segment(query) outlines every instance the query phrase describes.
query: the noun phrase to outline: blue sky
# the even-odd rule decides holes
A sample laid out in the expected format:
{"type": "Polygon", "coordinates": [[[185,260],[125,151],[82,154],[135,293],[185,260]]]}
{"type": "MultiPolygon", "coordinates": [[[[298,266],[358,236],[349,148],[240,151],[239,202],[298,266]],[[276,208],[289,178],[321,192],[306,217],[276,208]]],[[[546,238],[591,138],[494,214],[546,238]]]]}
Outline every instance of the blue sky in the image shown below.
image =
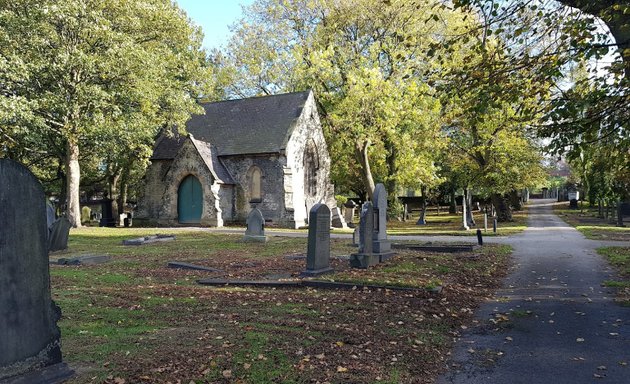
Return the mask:
{"type": "Polygon", "coordinates": [[[194,23],[202,27],[204,34],[204,47],[209,50],[213,48],[218,48],[226,43],[230,34],[228,27],[240,18],[241,14],[241,5],[250,5],[255,0],[176,0],[179,7],[185,10],[194,23]]]}

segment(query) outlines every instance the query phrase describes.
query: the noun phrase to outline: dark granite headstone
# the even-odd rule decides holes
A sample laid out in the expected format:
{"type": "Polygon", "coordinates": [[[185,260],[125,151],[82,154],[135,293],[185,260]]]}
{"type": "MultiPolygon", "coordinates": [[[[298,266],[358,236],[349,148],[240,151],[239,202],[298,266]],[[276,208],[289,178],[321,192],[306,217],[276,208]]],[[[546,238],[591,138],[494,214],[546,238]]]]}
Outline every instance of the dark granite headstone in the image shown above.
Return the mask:
{"type": "Polygon", "coordinates": [[[393,254],[391,251],[391,243],[387,238],[387,231],[386,227],[387,217],[387,193],[383,184],[378,184],[376,185],[373,198],[374,198],[374,228],[373,251],[375,253],[380,254],[381,261],[390,258],[393,254]]]}
{"type": "Polygon", "coordinates": [[[33,383],[52,382],[51,377],[56,377],[59,383],[73,374],[62,362],[60,343],[60,331],[56,324],[62,314],[51,298],[48,255],[48,233],[46,213],[46,201],[41,185],[28,169],[17,163],[7,159],[0,159],[0,205],[2,212],[0,218],[0,382],[24,382],[33,383]]]}
{"type": "Polygon", "coordinates": [[[311,209],[309,213],[309,226],[308,237],[307,260],[307,268],[301,275],[308,276],[318,276],[323,274],[332,272],[333,270],[330,266],[330,230],[331,210],[324,204],[315,204],[311,209]]]}
{"type": "Polygon", "coordinates": [[[374,227],[374,212],[371,201],[363,204],[360,215],[359,232],[359,248],[358,253],[350,255],[350,266],[356,268],[366,268],[377,264],[381,261],[379,255],[373,253],[374,227]]]}
{"type": "Polygon", "coordinates": [[[116,220],[113,215],[113,200],[106,197],[104,197],[102,201],[102,210],[101,212],[102,216],[99,223],[99,226],[104,227],[116,227],[116,220]]]}
{"type": "Polygon", "coordinates": [[[68,247],[68,243],[69,231],[72,226],[68,219],[63,216],[55,221],[52,225],[50,229],[49,242],[49,252],[52,252],[65,249],[68,247]]]}
{"type": "Polygon", "coordinates": [[[265,222],[262,214],[260,210],[254,207],[250,212],[247,218],[247,228],[243,240],[247,242],[266,242],[267,238],[264,232],[264,224],[265,222]]]}

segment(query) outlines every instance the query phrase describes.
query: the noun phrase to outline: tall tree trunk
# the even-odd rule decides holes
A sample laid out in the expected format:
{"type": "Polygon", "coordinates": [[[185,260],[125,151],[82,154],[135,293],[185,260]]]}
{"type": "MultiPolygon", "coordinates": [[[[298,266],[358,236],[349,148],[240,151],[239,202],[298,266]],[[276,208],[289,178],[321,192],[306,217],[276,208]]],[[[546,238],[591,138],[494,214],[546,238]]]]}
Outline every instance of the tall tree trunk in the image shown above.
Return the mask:
{"type": "Polygon", "coordinates": [[[426,225],[427,200],[427,194],[426,187],[422,187],[421,190],[422,194],[421,203],[421,209],[420,216],[417,222],[416,221],[416,225],[426,225]]]}
{"type": "Polygon", "coordinates": [[[521,211],[522,209],[522,201],[520,197],[518,195],[518,191],[516,190],[512,190],[509,194],[509,200],[511,205],[515,212],[516,211],[521,211]]]}
{"type": "Polygon", "coordinates": [[[467,220],[467,224],[471,227],[476,225],[473,214],[472,197],[472,193],[469,189],[465,189],[464,192],[464,196],[466,200],[467,212],[466,216],[467,220]]]}
{"type": "Polygon", "coordinates": [[[80,193],[80,176],[79,153],[79,144],[71,140],[67,140],[66,167],[66,175],[67,187],[66,191],[67,203],[67,217],[73,227],[77,228],[81,226],[80,193]]]}
{"type": "Polygon", "coordinates": [[[450,196],[449,213],[451,214],[455,214],[457,213],[456,194],[455,188],[452,188],[450,192],[450,196]]]}
{"type": "Polygon", "coordinates": [[[119,190],[117,203],[118,207],[118,214],[120,215],[124,213],[127,202],[128,182],[130,169],[127,165],[122,169],[121,173],[119,185],[119,190]]]}
{"type": "MultiPolygon", "coordinates": [[[[118,202],[119,193],[118,192],[118,186],[120,178],[121,173],[120,169],[116,169],[113,174],[110,175],[109,190],[109,197],[112,201],[112,214],[116,215],[119,211],[118,202]]],[[[115,216],[117,222],[119,216],[115,216]]]]}
{"type": "Polygon", "coordinates": [[[497,222],[507,222],[512,221],[512,214],[510,206],[508,200],[503,195],[497,194],[493,194],[491,198],[494,206],[496,210],[497,222]]]}
{"type": "Polygon", "coordinates": [[[375,186],[369,162],[368,150],[371,143],[369,139],[367,139],[361,143],[359,142],[355,143],[355,154],[361,166],[361,176],[369,197],[372,201],[375,186]]]}

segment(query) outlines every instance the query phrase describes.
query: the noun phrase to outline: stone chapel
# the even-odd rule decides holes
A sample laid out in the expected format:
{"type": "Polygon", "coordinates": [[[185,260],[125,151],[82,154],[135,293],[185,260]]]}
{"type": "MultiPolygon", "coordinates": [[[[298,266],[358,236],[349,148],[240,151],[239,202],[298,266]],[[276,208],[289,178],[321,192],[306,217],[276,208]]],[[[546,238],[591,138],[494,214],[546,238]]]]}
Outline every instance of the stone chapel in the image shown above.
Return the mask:
{"type": "Polygon", "coordinates": [[[285,227],[297,228],[307,224],[309,210],[316,203],[325,202],[331,209],[335,207],[334,189],[329,179],[330,160],[312,91],[299,92],[202,104],[206,114],[193,116],[186,126],[187,135],[162,135],[157,141],[144,180],[144,193],[139,200],[134,221],[142,225],[185,225],[222,226],[227,223],[243,223],[251,209],[255,207],[261,211],[266,222],[285,227]]]}

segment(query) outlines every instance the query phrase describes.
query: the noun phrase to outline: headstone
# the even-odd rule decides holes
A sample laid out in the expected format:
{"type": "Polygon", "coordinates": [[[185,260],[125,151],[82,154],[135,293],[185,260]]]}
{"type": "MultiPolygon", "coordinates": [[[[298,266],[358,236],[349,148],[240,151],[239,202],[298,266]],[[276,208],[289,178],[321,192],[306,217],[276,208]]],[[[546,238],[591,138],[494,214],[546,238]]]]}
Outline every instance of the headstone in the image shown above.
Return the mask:
{"type": "Polygon", "coordinates": [[[60,309],[51,299],[48,253],[48,234],[45,196],[41,185],[28,169],[17,163],[7,159],[0,159],[0,206],[2,210],[0,217],[0,318],[0,382],[22,382],[27,383],[60,382],[69,377],[74,373],[62,362],[60,343],[60,331],[56,324],[60,317],[60,309]]]}
{"type": "Polygon", "coordinates": [[[373,253],[374,233],[374,210],[371,202],[365,202],[362,207],[360,216],[359,233],[359,248],[357,254],[351,254],[350,259],[350,263],[351,267],[364,269],[377,264],[380,262],[380,256],[373,253]]]}
{"type": "Polygon", "coordinates": [[[387,238],[386,221],[387,223],[387,193],[383,184],[378,184],[376,185],[373,197],[374,201],[374,229],[373,252],[381,255],[381,261],[390,258],[393,254],[391,251],[391,243],[387,238]]]}
{"type": "Polygon", "coordinates": [[[56,215],[55,210],[51,203],[48,201],[46,201],[46,210],[47,228],[50,230],[52,226],[56,219],[56,215]]]}
{"type": "Polygon", "coordinates": [[[68,243],[69,231],[72,226],[69,220],[64,217],[60,217],[51,225],[50,232],[48,242],[48,246],[49,252],[52,252],[65,249],[68,247],[68,243]]]}
{"type": "Polygon", "coordinates": [[[116,227],[116,220],[113,215],[113,200],[105,196],[102,201],[102,210],[101,212],[102,216],[99,223],[101,227],[116,227]]]}
{"type": "Polygon", "coordinates": [[[301,274],[304,276],[317,276],[334,271],[330,266],[330,227],[331,213],[329,208],[324,204],[316,204],[311,209],[309,213],[308,247],[307,250],[307,263],[306,270],[301,274]]]}
{"type": "Polygon", "coordinates": [[[344,215],[345,220],[347,224],[350,228],[354,228],[355,226],[354,221],[355,209],[357,205],[354,201],[349,199],[344,205],[345,210],[344,215]]]}
{"type": "Polygon", "coordinates": [[[353,232],[352,243],[353,246],[359,246],[359,227],[355,227],[353,232]]]}
{"type": "Polygon", "coordinates": [[[250,212],[248,216],[246,221],[247,227],[243,240],[247,242],[266,242],[267,238],[264,233],[264,219],[260,210],[254,207],[250,212]]]}
{"type": "Polygon", "coordinates": [[[84,223],[88,223],[91,219],[91,209],[87,206],[85,206],[81,208],[81,222],[84,223]]]}
{"type": "Polygon", "coordinates": [[[332,218],[331,222],[333,227],[336,228],[348,228],[344,219],[341,213],[341,211],[339,207],[335,206],[331,211],[332,218]]]}

